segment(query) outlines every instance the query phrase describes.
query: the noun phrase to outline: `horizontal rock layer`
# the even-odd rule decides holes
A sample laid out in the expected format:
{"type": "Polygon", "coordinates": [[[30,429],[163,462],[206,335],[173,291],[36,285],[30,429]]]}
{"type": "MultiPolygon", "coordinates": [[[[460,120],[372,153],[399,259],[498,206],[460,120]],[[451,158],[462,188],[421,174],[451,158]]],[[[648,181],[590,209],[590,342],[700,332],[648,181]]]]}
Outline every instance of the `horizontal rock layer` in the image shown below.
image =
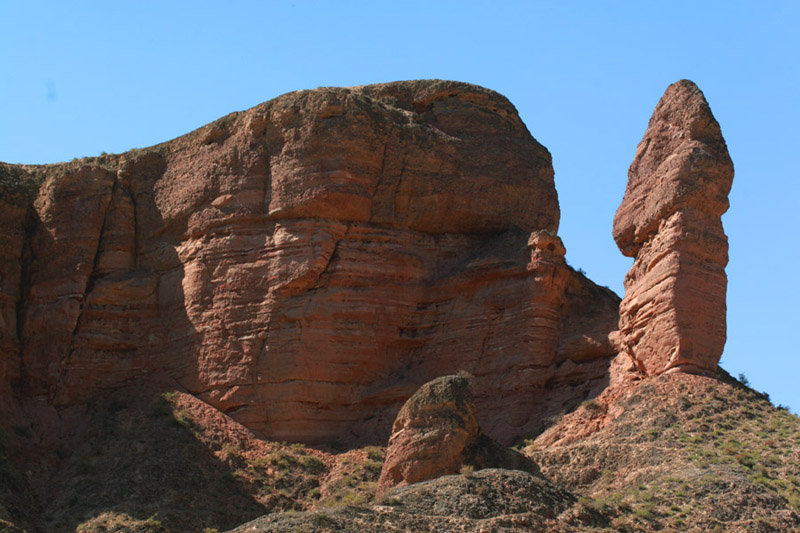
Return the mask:
{"type": "Polygon", "coordinates": [[[0,243],[3,382],[0,396],[15,388],[25,398],[42,398],[58,406],[73,405],[144,374],[169,373],[186,389],[270,439],[312,441],[384,439],[402,402],[427,380],[464,369],[475,375],[473,389],[485,432],[506,441],[537,428],[548,411],[562,408],[548,399],[575,388],[579,395],[605,381],[611,349],[607,334],[616,327],[618,298],[567,267],[556,232],[559,213],[549,152],[531,137],[511,104],[495,92],[456,82],[424,81],[290,93],[245,112],[232,114],[188,135],[150,149],[45,167],[3,166],[4,192],[21,182],[28,196],[0,215],[5,240],[0,243]]]}
{"type": "Polygon", "coordinates": [[[630,169],[627,189],[614,221],[614,238],[624,255],[635,256],[635,261],[625,280],[625,296],[620,308],[621,344],[640,369],[650,375],[670,370],[680,370],[713,374],[721,356],[726,337],[726,278],[724,269],[728,260],[728,247],[720,217],[728,209],[728,198],[733,176],[733,166],[719,128],[701,91],[691,81],[683,80],[670,86],[658,104],[630,169]]]}

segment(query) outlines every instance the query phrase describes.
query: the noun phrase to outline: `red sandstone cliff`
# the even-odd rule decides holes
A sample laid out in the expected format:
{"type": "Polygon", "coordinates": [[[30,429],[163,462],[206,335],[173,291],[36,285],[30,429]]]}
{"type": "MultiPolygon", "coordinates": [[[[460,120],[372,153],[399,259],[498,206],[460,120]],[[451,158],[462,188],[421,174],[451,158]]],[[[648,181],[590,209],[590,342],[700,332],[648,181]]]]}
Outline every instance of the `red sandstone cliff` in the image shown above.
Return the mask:
{"type": "Polygon", "coordinates": [[[186,531],[238,527],[236,531],[433,529],[490,530],[790,530],[797,527],[800,421],[718,369],[717,378],[687,374],[713,371],[724,343],[726,243],[721,226],[733,169],[717,124],[698,88],[686,80],[671,86],[659,103],[635,158],[613,232],[623,254],[636,256],[623,301],[566,266],[564,245],[557,235],[558,209],[549,154],[531,137],[507,100],[491,91],[453,82],[426,81],[292,93],[157,147],[55,166],[0,166],[0,457],[0,529],[62,531],[115,528],[186,531]],[[335,454],[260,438],[389,442],[386,452],[373,446],[335,454]],[[548,428],[520,455],[489,440],[532,436],[541,425],[548,428]],[[482,471],[448,477],[464,463],[482,471]],[[389,433],[394,415],[419,384],[434,377],[403,405],[389,433]],[[376,488],[391,498],[371,506],[376,488]],[[471,380],[447,375],[460,369],[475,375],[471,380]],[[537,476],[533,457],[552,481],[537,476]]]}
{"type": "Polygon", "coordinates": [[[528,132],[512,105],[497,93],[460,82],[420,81],[351,88],[328,88],[290,93],[153,148],[58,165],[2,167],[0,326],[0,398],[40,399],[57,407],[72,405],[139,377],[166,372],[195,395],[270,439],[326,442],[334,438],[384,441],[399,406],[426,380],[463,370],[473,373],[475,399],[486,434],[506,441],[537,429],[543,417],[606,383],[612,349],[607,334],[616,327],[618,298],[567,267],[556,232],[559,214],[550,155],[528,132]]]}

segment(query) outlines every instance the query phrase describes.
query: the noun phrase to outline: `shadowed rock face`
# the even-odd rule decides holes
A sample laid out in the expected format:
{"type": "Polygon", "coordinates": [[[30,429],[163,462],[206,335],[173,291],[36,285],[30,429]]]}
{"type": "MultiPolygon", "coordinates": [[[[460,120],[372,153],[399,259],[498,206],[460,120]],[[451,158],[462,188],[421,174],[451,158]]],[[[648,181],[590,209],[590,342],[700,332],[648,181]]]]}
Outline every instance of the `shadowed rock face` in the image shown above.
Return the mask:
{"type": "Polygon", "coordinates": [[[0,415],[10,411],[13,395],[11,387],[20,381],[20,369],[18,323],[18,307],[20,287],[24,278],[23,265],[23,251],[26,235],[26,214],[35,192],[35,185],[26,179],[26,174],[20,169],[0,164],[0,242],[0,415]]]}
{"type": "Polygon", "coordinates": [[[719,128],[701,91],[691,81],[683,80],[670,86],[657,105],[630,169],[626,193],[614,219],[614,237],[622,253],[636,259],[625,280],[625,296],[620,308],[620,329],[623,348],[646,374],[658,374],[672,369],[713,374],[722,353],[726,337],[726,288],[727,240],[721,224],[721,216],[728,208],[728,197],[733,177],[733,166],[719,128]]]}
{"type": "Polygon", "coordinates": [[[378,486],[378,493],[382,494],[391,489],[459,472],[463,464],[476,468],[502,468],[522,470],[532,473],[539,473],[536,465],[525,456],[515,451],[498,445],[483,435],[479,425],[475,406],[467,378],[459,376],[443,376],[423,385],[402,407],[393,425],[378,486]]]}
{"type": "Polygon", "coordinates": [[[325,443],[334,439],[384,441],[400,405],[425,381],[464,369],[476,376],[472,387],[486,433],[507,441],[537,429],[543,417],[561,409],[565,398],[580,397],[605,382],[612,349],[607,334],[616,328],[618,298],[567,267],[556,234],[559,212],[550,154],[532,138],[511,104],[498,93],[466,84],[436,80],[295,92],[225,118],[166,144],[122,154],[41,167],[4,165],[0,168],[3,202],[15,186],[28,192],[13,208],[0,211],[2,287],[0,305],[0,394],[7,398],[13,385],[23,396],[67,407],[141,376],[166,372],[192,393],[268,438],[325,443]]]}

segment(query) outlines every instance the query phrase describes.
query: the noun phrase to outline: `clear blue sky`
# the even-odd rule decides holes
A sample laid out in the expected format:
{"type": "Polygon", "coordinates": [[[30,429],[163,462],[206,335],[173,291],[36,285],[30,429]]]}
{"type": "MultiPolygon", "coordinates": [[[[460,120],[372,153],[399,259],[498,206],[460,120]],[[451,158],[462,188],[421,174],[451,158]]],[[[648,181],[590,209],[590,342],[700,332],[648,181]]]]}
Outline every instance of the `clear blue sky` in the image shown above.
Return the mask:
{"type": "Polygon", "coordinates": [[[723,220],[730,244],[728,311],[729,333],[722,365],[735,375],[744,372],[755,388],[769,392],[775,402],[800,410],[800,359],[793,334],[798,331],[800,220],[800,2],[685,1],[625,2],[528,1],[524,2],[417,1],[155,2],[45,2],[0,0],[0,162],[46,163],[152,145],[181,135],[232,111],[245,109],[289,91],[322,86],[347,86],[415,78],[455,79],[485,86],[505,94],[516,105],[532,134],[552,151],[562,212],[561,231],[570,263],[622,295],[622,281],[631,261],[621,256],[611,237],[612,218],[625,190],[627,168],[657,100],[670,83],[686,77],[703,89],[726,137],[736,170],[729,212],[723,220]]]}

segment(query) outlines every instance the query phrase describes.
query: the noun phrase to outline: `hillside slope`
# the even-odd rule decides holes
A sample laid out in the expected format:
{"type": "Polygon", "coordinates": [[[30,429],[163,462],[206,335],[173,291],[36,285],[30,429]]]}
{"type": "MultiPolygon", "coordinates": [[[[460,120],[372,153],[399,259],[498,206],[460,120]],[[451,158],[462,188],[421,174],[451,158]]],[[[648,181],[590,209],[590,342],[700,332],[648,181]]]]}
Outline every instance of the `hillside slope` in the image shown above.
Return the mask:
{"type": "Polygon", "coordinates": [[[390,494],[383,504],[331,512],[316,512],[265,517],[238,528],[236,532],[321,531],[525,531],[545,529],[549,531],[790,531],[800,529],[800,417],[771,405],[765,397],[720,373],[720,379],[671,373],[643,381],[588,401],[556,421],[546,432],[522,450],[539,462],[548,481],[540,482],[555,492],[522,490],[509,478],[525,476],[520,472],[488,470],[441,478],[390,494]]]}

